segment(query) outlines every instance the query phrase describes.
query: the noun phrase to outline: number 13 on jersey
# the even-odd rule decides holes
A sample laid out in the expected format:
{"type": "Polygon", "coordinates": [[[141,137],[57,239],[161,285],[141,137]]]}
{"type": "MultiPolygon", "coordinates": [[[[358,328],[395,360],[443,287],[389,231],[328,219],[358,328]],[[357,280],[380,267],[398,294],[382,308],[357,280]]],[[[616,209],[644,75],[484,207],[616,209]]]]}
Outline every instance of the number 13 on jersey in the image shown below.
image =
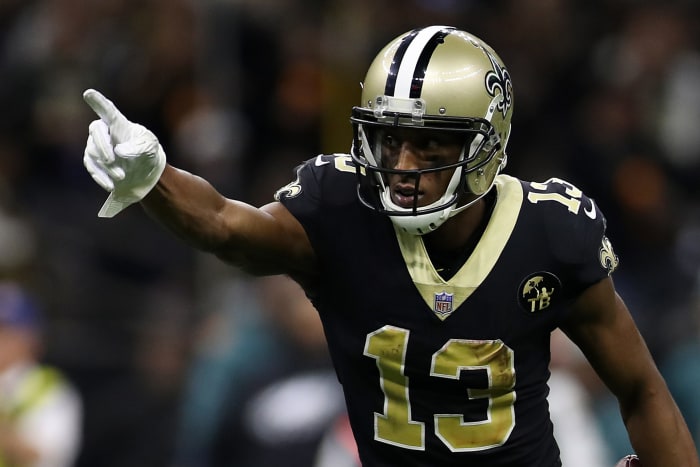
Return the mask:
{"type": "MultiPolygon", "coordinates": [[[[488,407],[481,421],[465,422],[462,414],[434,414],[435,434],[452,452],[478,451],[500,446],[506,442],[515,425],[514,405],[515,399],[515,375],[513,351],[500,340],[465,340],[451,339],[432,355],[430,376],[455,380],[455,384],[460,384],[459,379],[461,371],[485,370],[488,377],[488,387],[484,389],[465,389],[465,405],[472,399],[488,398],[488,407]]],[[[412,420],[409,378],[403,374],[410,331],[392,326],[385,326],[367,335],[364,354],[375,359],[379,372],[379,383],[384,395],[384,413],[374,413],[375,436],[376,440],[408,449],[425,450],[425,423],[412,420]]]]}

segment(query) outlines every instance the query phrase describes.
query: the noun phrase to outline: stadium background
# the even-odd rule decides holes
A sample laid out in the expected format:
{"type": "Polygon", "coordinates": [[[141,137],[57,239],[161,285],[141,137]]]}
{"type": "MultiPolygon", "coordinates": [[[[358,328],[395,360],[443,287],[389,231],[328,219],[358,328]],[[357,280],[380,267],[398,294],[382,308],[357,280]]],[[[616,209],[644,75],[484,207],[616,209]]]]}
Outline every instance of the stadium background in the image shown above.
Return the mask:
{"type": "MultiPolygon", "coordinates": [[[[247,279],[176,241],[136,208],[107,221],[95,216],[105,196],[82,167],[82,153],[92,115],[80,97],[84,88],[95,87],[114,100],[126,115],[156,132],[173,164],[205,176],[227,195],[258,204],[271,200],[272,191],[290,179],[294,165],[321,152],[346,152],[350,145],[349,109],[358,102],[361,78],[371,58],[386,41],[418,24],[450,24],[470,31],[493,45],[508,66],[515,85],[515,110],[507,173],[538,181],[554,176],[567,179],[596,199],[608,218],[610,236],[622,263],[615,279],[696,434],[700,427],[700,404],[695,396],[700,374],[698,288],[700,276],[700,130],[700,7],[696,1],[560,0],[2,0],[0,12],[0,275],[24,282],[38,293],[47,314],[46,359],[64,369],[79,387],[85,401],[86,429],[80,466],[170,466],[177,450],[183,390],[188,386],[192,356],[204,348],[213,352],[238,338],[235,330],[252,312],[250,291],[234,285],[247,279]],[[225,331],[207,328],[208,317],[223,308],[234,316],[225,331]]],[[[598,409],[610,402],[591,385],[598,409]]]]}

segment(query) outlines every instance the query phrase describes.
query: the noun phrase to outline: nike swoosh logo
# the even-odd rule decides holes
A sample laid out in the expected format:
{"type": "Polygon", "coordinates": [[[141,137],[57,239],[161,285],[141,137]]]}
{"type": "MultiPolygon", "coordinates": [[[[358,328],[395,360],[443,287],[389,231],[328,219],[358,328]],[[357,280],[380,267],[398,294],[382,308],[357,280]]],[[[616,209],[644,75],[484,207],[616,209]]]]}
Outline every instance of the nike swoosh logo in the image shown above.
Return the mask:
{"type": "Polygon", "coordinates": [[[597,214],[596,211],[595,206],[592,200],[590,200],[591,205],[590,209],[586,208],[584,208],[584,212],[586,216],[593,220],[595,219],[597,214]]]}
{"type": "Polygon", "coordinates": [[[315,166],[319,167],[330,163],[331,162],[322,160],[322,155],[318,155],[315,160],[315,166]]]}

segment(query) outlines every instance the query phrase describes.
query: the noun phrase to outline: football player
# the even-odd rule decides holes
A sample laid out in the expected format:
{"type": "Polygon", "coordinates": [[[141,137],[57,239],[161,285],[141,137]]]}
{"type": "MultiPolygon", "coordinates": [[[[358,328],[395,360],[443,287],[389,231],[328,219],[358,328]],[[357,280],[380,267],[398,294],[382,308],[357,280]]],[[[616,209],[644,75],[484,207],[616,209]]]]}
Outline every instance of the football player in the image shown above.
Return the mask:
{"type": "Polygon", "coordinates": [[[547,403],[551,331],[560,327],[582,350],[618,400],[633,446],[646,467],[700,466],[688,429],[610,277],[619,261],[606,234],[606,219],[596,203],[568,181],[552,178],[543,182],[526,182],[503,173],[514,103],[512,76],[494,50],[477,37],[452,27],[434,26],[412,30],[391,41],[376,57],[366,74],[360,104],[352,110],[353,141],[351,154],[318,155],[298,167],[295,180],[277,191],[274,202],[258,208],[222,196],[205,180],[169,165],[154,133],[128,120],[99,91],[87,90],[83,97],[100,118],[91,124],[83,162],[91,175],[110,194],[99,215],[110,218],[132,203],[141,202],[148,213],[190,244],[254,275],[286,274],[300,283],[320,314],[338,378],[343,387],[350,421],[363,466],[504,466],[553,467],[561,465],[547,403]]]}

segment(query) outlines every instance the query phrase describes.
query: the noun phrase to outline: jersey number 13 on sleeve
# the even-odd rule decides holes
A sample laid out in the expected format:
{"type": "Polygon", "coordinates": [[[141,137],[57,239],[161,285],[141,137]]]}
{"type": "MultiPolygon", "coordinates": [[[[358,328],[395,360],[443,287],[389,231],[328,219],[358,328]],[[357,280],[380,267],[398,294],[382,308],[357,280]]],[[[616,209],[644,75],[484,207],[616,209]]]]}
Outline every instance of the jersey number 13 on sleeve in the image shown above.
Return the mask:
{"type": "MultiPolygon", "coordinates": [[[[432,355],[430,376],[451,379],[458,384],[461,371],[486,370],[488,378],[488,387],[484,389],[466,389],[465,399],[488,398],[488,408],[482,420],[466,423],[462,414],[434,414],[435,434],[452,452],[484,450],[504,444],[515,426],[514,406],[515,398],[515,375],[513,351],[500,340],[465,340],[451,339],[432,355]]],[[[410,331],[392,326],[385,326],[367,335],[364,354],[376,360],[380,378],[379,382],[384,396],[384,413],[374,413],[375,440],[409,449],[425,450],[425,423],[413,420],[411,414],[409,380],[404,373],[405,361],[410,331]]]]}

